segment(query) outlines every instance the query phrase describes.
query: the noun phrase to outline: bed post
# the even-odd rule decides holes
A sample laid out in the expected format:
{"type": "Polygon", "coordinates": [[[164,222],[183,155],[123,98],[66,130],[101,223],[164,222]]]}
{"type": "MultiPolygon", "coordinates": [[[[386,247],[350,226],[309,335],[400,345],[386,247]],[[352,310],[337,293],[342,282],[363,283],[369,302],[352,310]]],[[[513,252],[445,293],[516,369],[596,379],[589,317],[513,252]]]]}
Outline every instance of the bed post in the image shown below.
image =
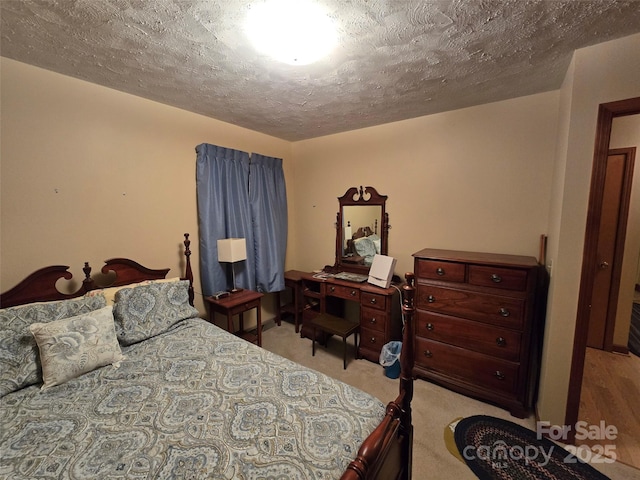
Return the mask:
{"type": "Polygon", "coordinates": [[[406,283],[402,288],[403,343],[400,360],[401,372],[398,397],[387,405],[385,417],[372,433],[366,438],[359,448],[357,456],[349,465],[340,480],[385,480],[389,479],[402,480],[410,480],[412,476],[412,463],[413,433],[411,403],[413,395],[413,369],[414,363],[413,328],[415,284],[415,278],[412,272],[405,273],[406,283]]]}
{"type": "Polygon", "coordinates": [[[190,246],[189,233],[185,233],[184,236],[185,239],[183,243],[185,247],[184,254],[186,258],[185,279],[189,280],[189,286],[188,290],[189,300],[190,305],[193,306],[194,304],[194,299],[193,276],[192,269],[190,259],[191,253],[190,246]]]}
{"type": "Polygon", "coordinates": [[[97,288],[94,281],[91,277],[92,268],[89,264],[89,262],[84,262],[83,270],[85,277],[82,282],[82,289],[85,293],[97,288]]]}
{"type": "Polygon", "coordinates": [[[400,388],[400,393],[404,392],[401,407],[404,413],[401,418],[402,427],[407,437],[405,440],[408,444],[402,449],[403,455],[407,456],[403,460],[408,467],[406,474],[406,479],[411,479],[413,435],[412,414],[411,405],[414,387],[413,382],[414,350],[414,344],[413,323],[415,311],[414,296],[415,298],[415,276],[413,272],[407,272],[405,275],[406,283],[402,286],[403,294],[402,312],[403,320],[403,341],[400,361],[401,365],[400,388]]]}

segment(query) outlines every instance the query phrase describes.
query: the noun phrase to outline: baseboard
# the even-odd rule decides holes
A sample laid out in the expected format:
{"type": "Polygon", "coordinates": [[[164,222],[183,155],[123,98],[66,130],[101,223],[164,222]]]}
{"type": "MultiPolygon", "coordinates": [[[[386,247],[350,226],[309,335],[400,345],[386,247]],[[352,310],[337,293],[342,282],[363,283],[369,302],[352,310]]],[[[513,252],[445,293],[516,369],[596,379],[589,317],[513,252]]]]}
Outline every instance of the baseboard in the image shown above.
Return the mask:
{"type": "Polygon", "coordinates": [[[615,343],[612,347],[612,352],[615,353],[623,354],[627,355],[629,352],[629,350],[627,346],[623,345],[617,345],[615,343]]]}

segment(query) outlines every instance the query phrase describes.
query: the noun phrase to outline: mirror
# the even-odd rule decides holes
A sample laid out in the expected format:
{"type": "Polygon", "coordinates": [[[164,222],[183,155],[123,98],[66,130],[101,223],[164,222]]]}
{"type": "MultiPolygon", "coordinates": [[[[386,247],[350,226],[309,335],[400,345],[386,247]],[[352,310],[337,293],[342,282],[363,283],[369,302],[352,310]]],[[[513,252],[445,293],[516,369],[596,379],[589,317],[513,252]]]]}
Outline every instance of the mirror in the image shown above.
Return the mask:
{"type": "Polygon", "coordinates": [[[364,188],[360,185],[359,189],[355,187],[350,188],[339,200],[339,210],[336,223],[336,260],[334,266],[329,268],[333,271],[345,271],[357,273],[367,273],[375,254],[387,255],[388,249],[388,215],[385,210],[387,196],[378,194],[375,188],[369,186],[364,188]]]}

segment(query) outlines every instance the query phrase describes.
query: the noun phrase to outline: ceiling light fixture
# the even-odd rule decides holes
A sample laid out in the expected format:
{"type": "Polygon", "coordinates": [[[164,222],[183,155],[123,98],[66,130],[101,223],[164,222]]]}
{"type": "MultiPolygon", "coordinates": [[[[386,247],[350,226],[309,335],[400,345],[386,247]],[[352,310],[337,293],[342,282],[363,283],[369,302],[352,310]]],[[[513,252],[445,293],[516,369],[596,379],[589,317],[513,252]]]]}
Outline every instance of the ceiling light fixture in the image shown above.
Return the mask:
{"type": "Polygon", "coordinates": [[[306,65],[314,62],[329,53],[336,44],[336,34],[333,22],[319,5],[307,0],[268,0],[253,5],[247,18],[246,29],[247,34],[257,49],[281,62],[293,65],[306,65]]]}

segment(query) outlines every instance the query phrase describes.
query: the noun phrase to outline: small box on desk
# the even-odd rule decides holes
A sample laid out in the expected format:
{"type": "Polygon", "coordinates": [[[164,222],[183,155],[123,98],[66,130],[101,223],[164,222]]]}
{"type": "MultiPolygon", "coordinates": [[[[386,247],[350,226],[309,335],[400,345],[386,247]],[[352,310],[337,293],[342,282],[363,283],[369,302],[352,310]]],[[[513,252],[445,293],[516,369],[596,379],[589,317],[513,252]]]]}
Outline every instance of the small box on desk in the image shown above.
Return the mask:
{"type": "Polygon", "coordinates": [[[369,273],[368,279],[368,283],[384,288],[389,288],[393,275],[396,263],[396,259],[388,256],[376,254],[374,257],[369,273]]]}

